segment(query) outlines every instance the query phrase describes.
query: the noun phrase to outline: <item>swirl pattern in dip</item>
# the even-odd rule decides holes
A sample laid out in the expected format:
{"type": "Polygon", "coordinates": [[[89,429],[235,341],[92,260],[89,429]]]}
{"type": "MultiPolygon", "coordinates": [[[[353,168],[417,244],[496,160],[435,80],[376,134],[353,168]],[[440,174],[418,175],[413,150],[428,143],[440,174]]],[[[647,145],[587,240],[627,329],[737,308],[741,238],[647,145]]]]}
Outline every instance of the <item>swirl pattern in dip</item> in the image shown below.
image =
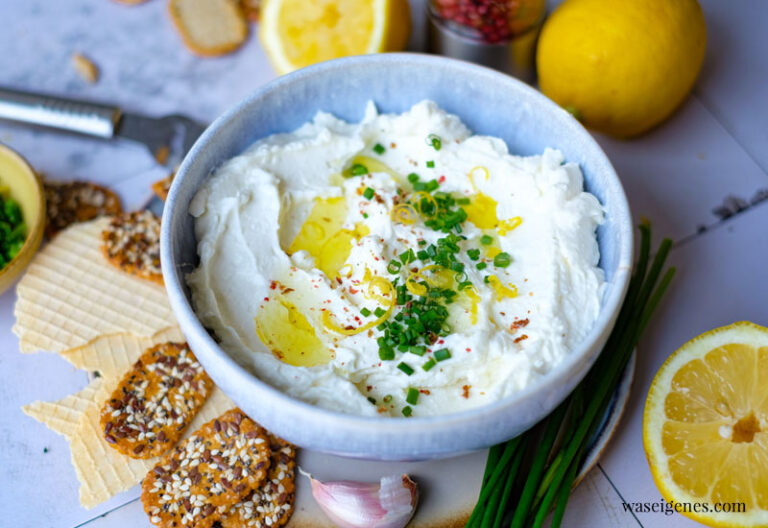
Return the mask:
{"type": "Polygon", "coordinates": [[[292,396],[326,408],[359,415],[422,416],[453,412],[490,403],[517,392],[558,364],[589,331],[599,312],[604,282],[594,230],[603,220],[603,208],[594,196],[583,191],[581,170],[553,149],[531,157],[512,156],[501,139],[472,135],[459,119],[426,100],[401,115],[379,115],[370,103],[362,122],[352,125],[323,112],[294,132],[269,136],[222,165],[196,195],[189,209],[195,220],[200,266],[186,277],[199,318],[218,336],[224,349],[252,368],[260,378],[292,396]]]}

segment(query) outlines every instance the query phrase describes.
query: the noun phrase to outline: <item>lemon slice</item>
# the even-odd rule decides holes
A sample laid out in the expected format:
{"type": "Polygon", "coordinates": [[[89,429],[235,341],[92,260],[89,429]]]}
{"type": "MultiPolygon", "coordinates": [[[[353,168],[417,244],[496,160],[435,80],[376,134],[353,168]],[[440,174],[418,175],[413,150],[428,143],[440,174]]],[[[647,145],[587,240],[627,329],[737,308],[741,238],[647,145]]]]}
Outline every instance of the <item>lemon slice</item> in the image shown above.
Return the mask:
{"type": "Polygon", "coordinates": [[[652,474],[658,488],[668,502],[682,503],[680,513],[709,526],[768,526],[768,329],[748,322],[741,322],[707,332],[685,344],[666,361],[654,378],[646,403],[643,428],[643,441],[652,474]]]}
{"type": "Polygon", "coordinates": [[[319,62],[345,56],[403,50],[410,34],[410,13],[408,0],[290,0],[267,0],[262,7],[260,30],[261,41],[275,69],[282,74],[319,62]]]}

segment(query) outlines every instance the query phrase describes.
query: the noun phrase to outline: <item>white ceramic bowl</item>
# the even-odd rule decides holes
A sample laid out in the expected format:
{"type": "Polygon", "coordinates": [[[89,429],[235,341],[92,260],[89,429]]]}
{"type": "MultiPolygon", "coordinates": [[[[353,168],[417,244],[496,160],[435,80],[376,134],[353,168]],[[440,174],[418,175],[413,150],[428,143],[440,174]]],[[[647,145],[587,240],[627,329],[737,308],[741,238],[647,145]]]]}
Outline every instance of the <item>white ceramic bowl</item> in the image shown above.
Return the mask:
{"type": "Polygon", "coordinates": [[[196,142],[178,171],[165,205],[161,239],[161,254],[165,282],[175,314],[190,345],[215,383],[253,418],[278,435],[302,447],[346,456],[386,460],[408,460],[443,457],[489,446],[524,432],[560,403],[588,371],[611,331],[626,291],[631,268],[633,241],[631,219],[624,191],[611,164],[595,141],[576,120],[534,89],[501,73],[471,64],[439,57],[413,54],[386,54],[347,58],[323,63],[279,78],[262,87],[217,119],[196,142]],[[360,121],[366,101],[373,100],[382,112],[403,112],[422,99],[431,99],[444,109],[459,116],[474,132],[504,138],[513,153],[528,155],[540,153],[548,146],[562,149],[567,160],[579,163],[584,173],[586,190],[596,195],[606,209],[606,222],[597,230],[602,267],[608,280],[600,315],[584,341],[558,366],[517,394],[487,406],[458,413],[422,418],[374,418],[349,415],[321,409],[290,397],[263,382],[227,354],[196,317],[184,278],[198,263],[193,218],[187,213],[190,200],[215,168],[263,136],[289,131],[312,119],[320,109],[350,121],[360,121]]]}

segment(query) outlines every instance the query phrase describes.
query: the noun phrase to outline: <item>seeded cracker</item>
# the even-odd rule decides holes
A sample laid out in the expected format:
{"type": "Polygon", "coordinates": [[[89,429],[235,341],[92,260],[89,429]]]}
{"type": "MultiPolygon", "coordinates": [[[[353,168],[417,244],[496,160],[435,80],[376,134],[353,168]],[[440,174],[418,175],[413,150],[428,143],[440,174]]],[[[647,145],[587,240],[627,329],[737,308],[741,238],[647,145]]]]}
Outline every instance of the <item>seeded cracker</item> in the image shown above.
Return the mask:
{"type": "Polygon", "coordinates": [[[243,500],[234,506],[220,521],[222,528],[275,528],[284,525],[290,519],[293,508],[295,493],[295,451],[292,445],[270,434],[271,456],[271,462],[267,480],[243,500]]]}
{"type": "Polygon", "coordinates": [[[111,263],[128,273],[154,282],[162,285],[163,281],[160,263],[160,219],[150,211],[143,210],[138,212],[127,213],[114,217],[107,228],[102,232],[103,248],[104,254],[111,263]]]}
{"type": "Polygon", "coordinates": [[[45,233],[47,237],[51,238],[71,224],[91,220],[100,216],[110,216],[120,214],[123,210],[118,196],[108,188],[88,182],[77,181],[62,183],[45,181],[44,190],[46,199],[47,219],[45,233]]]}
{"type": "Polygon", "coordinates": [[[102,408],[100,422],[106,440],[115,450],[134,458],[148,458],[161,455],[174,446],[191,420],[205,401],[213,386],[212,382],[196,359],[186,343],[163,343],[148,349],[125,376],[102,408]]]}
{"type": "Polygon", "coordinates": [[[156,181],[151,186],[152,191],[162,200],[164,201],[166,200],[172,183],[175,176],[175,171],[167,177],[163,179],[156,181]]]}
{"type": "Polygon", "coordinates": [[[177,528],[185,526],[196,528],[210,528],[220,517],[219,509],[226,511],[247,495],[250,490],[258,488],[266,477],[271,453],[269,441],[264,430],[238,409],[233,409],[204,425],[159,462],[147,475],[143,481],[141,499],[151,523],[162,528],[177,528]]]}

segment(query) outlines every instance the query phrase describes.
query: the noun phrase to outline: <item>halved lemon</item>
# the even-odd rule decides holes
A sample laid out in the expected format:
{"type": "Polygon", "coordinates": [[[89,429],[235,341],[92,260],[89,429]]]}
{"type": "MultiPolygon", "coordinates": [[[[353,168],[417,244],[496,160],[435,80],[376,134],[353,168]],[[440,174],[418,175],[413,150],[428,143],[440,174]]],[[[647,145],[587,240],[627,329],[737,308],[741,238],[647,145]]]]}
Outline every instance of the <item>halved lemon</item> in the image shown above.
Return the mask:
{"type": "Polygon", "coordinates": [[[747,322],[738,322],[703,334],[685,344],[666,361],[653,380],[646,403],[643,427],[644,446],[652,474],[657,486],[668,503],[680,503],[676,511],[709,526],[742,527],[768,526],[768,328],[747,322]]]}
{"type": "Polygon", "coordinates": [[[319,62],[340,57],[390,51],[399,51],[405,48],[410,34],[410,8],[407,0],[267,0],[262,7],[260,27],[260,39],[275,69],[282,74],[319,62]]]}

